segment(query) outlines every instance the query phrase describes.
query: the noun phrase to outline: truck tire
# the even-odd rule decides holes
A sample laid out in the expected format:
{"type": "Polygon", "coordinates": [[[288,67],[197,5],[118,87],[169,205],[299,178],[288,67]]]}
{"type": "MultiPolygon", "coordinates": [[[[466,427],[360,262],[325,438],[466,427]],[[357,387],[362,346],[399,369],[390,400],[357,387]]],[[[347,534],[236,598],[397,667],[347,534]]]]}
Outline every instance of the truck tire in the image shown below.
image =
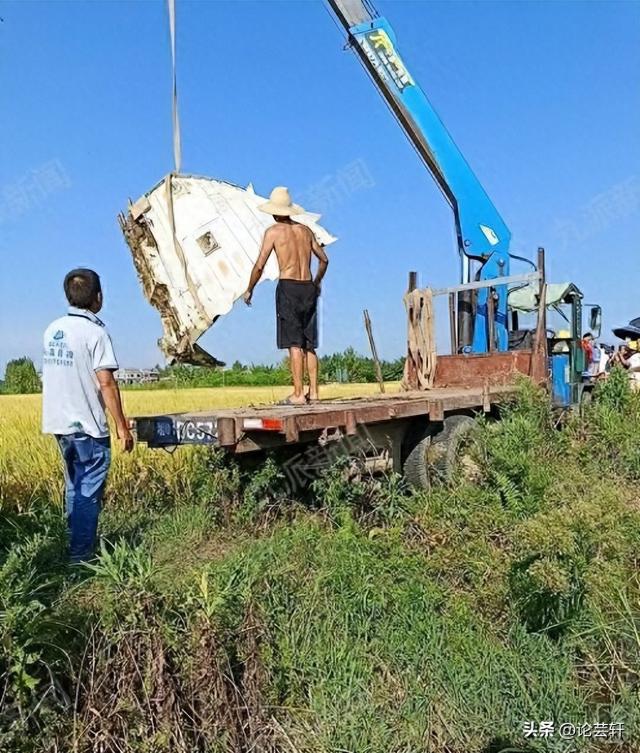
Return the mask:
{"type": "Polygon", "coordinates": [[[473,418],[467,415],[453,415],[446,418],[442,425],[429,426],[411,448],[404,462],[403,470],[405,478],[411,486],[417,489],[428,489],[438,483],[449,483],[460,470],[464,455],[465,443],[475,425],[473,418]]]}

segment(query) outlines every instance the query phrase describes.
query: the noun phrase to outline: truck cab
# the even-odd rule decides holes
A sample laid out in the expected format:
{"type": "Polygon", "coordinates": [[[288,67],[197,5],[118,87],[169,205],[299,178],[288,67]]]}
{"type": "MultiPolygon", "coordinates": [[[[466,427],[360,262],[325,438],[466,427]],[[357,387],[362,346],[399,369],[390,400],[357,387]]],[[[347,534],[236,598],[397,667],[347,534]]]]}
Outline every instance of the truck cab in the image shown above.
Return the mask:
{"type": "MultiPolygon", "coordinates": [[[[589,373],[586,355],[582,345],[583,334],[588,330],[596,340],[601,334],[602,309],[598,304],[588,305],[588,322],[583,322],[585,307],[581,290],[574,283],[547,284],[546,311],[546,322],[549,382],[553,404],[557,407],[564,408],[579,404],[586,393],[591,393],[596,375],[589,373]]],[[[525,286],[511,291],[509,295],[509,306],[511,322],[510,337],[512,347],[527,347],[527,339],[531,337],[531,330],[522,325],[537,308],[539,295],[531,286],[525,286]]]]}

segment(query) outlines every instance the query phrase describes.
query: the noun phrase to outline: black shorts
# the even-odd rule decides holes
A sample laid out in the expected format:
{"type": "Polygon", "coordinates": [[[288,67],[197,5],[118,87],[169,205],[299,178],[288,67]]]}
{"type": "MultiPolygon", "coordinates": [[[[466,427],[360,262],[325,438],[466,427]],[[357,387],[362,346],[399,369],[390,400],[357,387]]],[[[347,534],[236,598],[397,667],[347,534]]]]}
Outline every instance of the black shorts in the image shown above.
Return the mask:
{"type": "Polygon", "coordinates": [[[318,346],[317,323],[317,305],[318,293],[316,285],[311,281],[300,281],[288,279],[281,279],[278,283],[276,290],[277,338],[277,348],[286,349],[292,347],[299,347],[305,350],[314,350],[318,346]]]}

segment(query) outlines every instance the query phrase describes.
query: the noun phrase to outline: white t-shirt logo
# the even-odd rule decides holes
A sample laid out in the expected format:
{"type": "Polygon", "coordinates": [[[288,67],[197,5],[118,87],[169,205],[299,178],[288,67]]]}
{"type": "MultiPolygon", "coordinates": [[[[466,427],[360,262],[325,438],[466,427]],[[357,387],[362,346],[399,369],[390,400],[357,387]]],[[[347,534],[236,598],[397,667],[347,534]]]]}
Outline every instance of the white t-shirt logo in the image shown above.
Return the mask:
{"type": "Polygon", "coordinates": [[[105,437],[109,435],[107,419],[96,373],[101,370],[116,370],[118,366],[109,334],[97,317],[90,312],[72,308],[68,315],[53,322],[45,331],[43,341],[43,432],[54,434],[86,433],[94,437],[105,437]]]}

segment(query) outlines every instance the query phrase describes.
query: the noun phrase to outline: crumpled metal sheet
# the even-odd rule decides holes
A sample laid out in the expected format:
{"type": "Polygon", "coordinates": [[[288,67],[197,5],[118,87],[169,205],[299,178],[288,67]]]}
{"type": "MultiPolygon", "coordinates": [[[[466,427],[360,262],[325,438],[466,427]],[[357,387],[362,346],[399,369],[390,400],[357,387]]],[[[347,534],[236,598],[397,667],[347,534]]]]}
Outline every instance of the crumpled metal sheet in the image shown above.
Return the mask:
{"type": "MultiPolygon", "coordinates": [[[[171,175],[129,207],[128,211],[118,217],[147,300],[160,312],[164,333],[158,344],[168,361],[201,365],[222,365],[219,360],[202,349],[196,342],[219,317],[228,313],[237,299],[246,291],[251,270],[257,258],[264,230],[273,223],[273,218],[256,208],[267,199],[256,194],[250,184],[246,189],[217,179],[184,175],[171,175]]],[[[329,245],[337,239],[318,224],[321,215],[306,213],[293,219],[310,226],[320,244],[329,245]]],[[[262,279],[278,279],[278,264],[273,254],[266,265],[262,279]]]]}

